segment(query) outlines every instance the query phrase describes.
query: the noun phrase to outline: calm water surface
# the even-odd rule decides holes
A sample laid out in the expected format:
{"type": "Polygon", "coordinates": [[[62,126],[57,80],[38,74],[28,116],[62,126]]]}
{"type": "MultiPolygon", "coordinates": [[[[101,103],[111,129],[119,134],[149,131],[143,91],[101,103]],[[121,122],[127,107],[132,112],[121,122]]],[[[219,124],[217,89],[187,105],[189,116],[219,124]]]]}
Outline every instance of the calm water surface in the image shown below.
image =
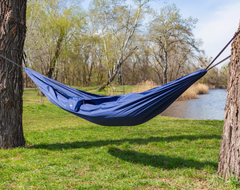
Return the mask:
{"type": "Polygon", "coordinates": [[[224,111],[226,100],[226,90],[220,89],[211,89],[213,90],[209,90],[209,94],[199,95],[199,99],[195,99],[186,101],[178,101],[173,103],[169,108],[164,111],[161,115],[181,118],[196,119],[203,119],[220,120],[224,120],[224,111]]]}

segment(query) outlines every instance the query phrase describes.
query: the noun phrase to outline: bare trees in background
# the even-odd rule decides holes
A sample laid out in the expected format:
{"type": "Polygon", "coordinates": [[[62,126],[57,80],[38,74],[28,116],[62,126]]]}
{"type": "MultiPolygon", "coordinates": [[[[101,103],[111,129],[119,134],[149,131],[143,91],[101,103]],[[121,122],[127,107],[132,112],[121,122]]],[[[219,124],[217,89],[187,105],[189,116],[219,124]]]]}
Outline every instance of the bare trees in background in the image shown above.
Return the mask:
{"type": "Polygon", "coordinates": [[[27,18],[28,27],[27,38],[25,47],[25,51],[28,56],[30,66],[31,66],[42,71],[40,72],[52,79],[54,73],[56,74],[58,69],[58,65],[60,57],[64,59],[65,50],[72,47],[70,47],[73,36],[77,36],[82,29],[84,24],[84,17],[83,12],[80,7],[76,6],[76,3],[72,4],[71,1],[55,0],[48,1],[46,0],[41,1],[33,0],[28,1],[27,18]]]}
{"type": "Polygon", "coordinates": [[[168,70],[170,69],[170,65],[175,63],[174,69],[172,69],[171,74],[171,80],[173,77],[173,71],[177,72],[177,77],[180,70],[185,66],[195,50],[199,52],[199,45],[194,38],[192,31],[196,24],[197,20],[190,17],[186,19],[182,18],[179,11],[175,5],[170,5],[172,6],[167,6],[161,9],[159,13],[154,13],[154,20],[150,24],[149,28],[150,36],[150,40],[153,44],[152,45],[152,51],[154,58],[157,63],[161,68],[162,74],[162,83],[164,84],[168,82],[168,70]]]}
{"type": "Polygon", "coordinates": [[[84,11],[81,7],[78,1],[65,1],[61,0],[43,1],[30,0],[28,3],[29,7],[27,11],[28,31],[25,49],[28,59],[28,65],[39,72],[69,85],[81,86],[100,85],[99,89],[103,89],[107,85],[113,82],[116,84],[135,84],[147,80],[152,80],[158,84],[163,84],[187,74],[201,67],[199,58],[204,56],[200,49],[201,43],[193,37],[192,31],[196,24],[197,20],[190,17],[185,19],[180,14],[180,12],[175,5],[167,6],[163,8],[157,13],[150,9],[149,4],[150,0],[134,0],[130,6],[126,0],[92,0],[88,11],[84,11]]]}

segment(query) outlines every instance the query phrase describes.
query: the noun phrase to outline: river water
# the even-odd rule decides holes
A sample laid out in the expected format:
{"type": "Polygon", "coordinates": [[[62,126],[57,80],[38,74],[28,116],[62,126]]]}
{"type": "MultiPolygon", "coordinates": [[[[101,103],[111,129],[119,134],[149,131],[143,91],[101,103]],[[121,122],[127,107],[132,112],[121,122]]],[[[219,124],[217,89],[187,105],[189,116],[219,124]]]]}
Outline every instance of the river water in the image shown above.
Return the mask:
{"type": "Polygon", "coordinates": [[[199,99],[195,99],[186,101],[177,101],[175,102],[160,115],[167,116],[175,117],[179,118],[198,119],[224,120],[224,111],[226,100],[226,90],[222,89],[211,89],[210,91],[209,89],[209,94],[199,95],[199,99]]]}

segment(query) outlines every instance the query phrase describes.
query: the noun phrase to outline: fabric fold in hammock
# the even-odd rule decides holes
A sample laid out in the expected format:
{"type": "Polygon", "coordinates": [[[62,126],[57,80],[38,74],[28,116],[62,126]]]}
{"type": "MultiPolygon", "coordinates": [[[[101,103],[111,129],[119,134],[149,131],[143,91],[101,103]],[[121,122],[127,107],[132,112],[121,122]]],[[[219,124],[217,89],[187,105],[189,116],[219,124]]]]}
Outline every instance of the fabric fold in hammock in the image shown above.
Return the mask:
{"type": "Polygon", "coordinates": [[[206,74],[208,70],[202,69],[166,84],[141,93],[132,93],[124,95],[108,96],[103,96],[85,92],[65,85],[44,76],[26,67],[24,69],[28,75],[41,90],[50,101],[61,108],[82,118],[97,124],[107,126],[129,126],[138,125],[148,121],[162,112],[168,107],[186,90],[194,83],[206,74]]]}

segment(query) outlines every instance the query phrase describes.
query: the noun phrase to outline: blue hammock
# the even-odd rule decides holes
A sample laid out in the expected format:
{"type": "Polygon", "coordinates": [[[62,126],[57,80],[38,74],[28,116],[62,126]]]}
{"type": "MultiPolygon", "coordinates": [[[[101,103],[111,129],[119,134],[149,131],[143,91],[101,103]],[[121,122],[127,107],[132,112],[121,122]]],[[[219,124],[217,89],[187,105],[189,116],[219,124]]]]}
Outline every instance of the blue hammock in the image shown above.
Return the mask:
{"type": "Polygon", "coordinates": [[[124,95],[109,96],[105,96],[89,93],[72,88],[42,75],[26,67],[24,69],[29,76],[51,102],[65,110],[89,121],[100,125],[109,126],[131,126],[141,124],[148,121],[162,112],[168,107],[186,90],[195,82],[206,74],[208,70],[202,69],[171,82],[144,92],[138,93],[132,93],[124,95]]]}

